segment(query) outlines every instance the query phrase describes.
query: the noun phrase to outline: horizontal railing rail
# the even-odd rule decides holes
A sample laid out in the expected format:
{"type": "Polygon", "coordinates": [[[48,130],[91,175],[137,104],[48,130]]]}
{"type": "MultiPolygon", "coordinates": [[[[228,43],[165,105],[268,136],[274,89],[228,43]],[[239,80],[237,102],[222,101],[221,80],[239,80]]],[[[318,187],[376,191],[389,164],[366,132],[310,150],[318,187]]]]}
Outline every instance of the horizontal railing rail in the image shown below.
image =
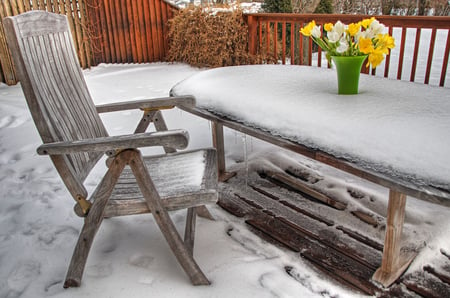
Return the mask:
{"type": "MultiPolygon", "coordinates": [[[[374,17],[386,26],[388,31],[396,40],[396,46],[377,69],[362,68],[364,72],[380,76],[426,83],[442,86],[450,86],[450,81],[447,75],[450,49],[450,17],[397,16],[380,16],[374,17]]],[[[261,14],[247,14],[246,19],[249,29],[249,50],[251,54],[265,53],[270,55],[282,64],[315,65],[321,67],[329,67],[320,48],[316,49],[311,39],[300,36],[299,29],[314,19],[319,26],[329,22],[334,23],[339,20],[346,24],[359,21],[370,16],[363,15],[321,14],[275,14],[263,13],[261,14]]]]}

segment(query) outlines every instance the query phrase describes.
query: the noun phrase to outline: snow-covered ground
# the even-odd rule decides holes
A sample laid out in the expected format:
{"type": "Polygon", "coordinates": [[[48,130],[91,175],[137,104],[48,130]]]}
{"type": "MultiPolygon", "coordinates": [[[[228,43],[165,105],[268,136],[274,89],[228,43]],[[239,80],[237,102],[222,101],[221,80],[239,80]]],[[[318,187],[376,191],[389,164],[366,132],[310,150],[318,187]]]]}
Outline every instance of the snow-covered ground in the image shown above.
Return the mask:
{"type": "MultiPolygon", "coordinates": [[[[71,210],[74,204],[48,158],[36,155],[35,149],[41,143],[27,108],[20,86],[0,86],[0,297],[223,297],[359,297],[321,274],[292,253],[268,244],[250,232],[246,226],[217,206],[210,208],[217,221],[198,219],[195,255],[200,266],[213,284],[206,287],[193,287],[176,261],[150,215],[129,216],[104,220],[89,257],[81,288],[63,290],[62,284],[82,222],[71,210]],[[292,266],[299,275],[296,281],[284,271],[286,265],[292,266]]],[[[179,64],[156,63],[136,65],[101,65],[85,72],[86,79],[96,104],[118,101],[166,96],[174,84],[202,70],[179,64]]],[[[450,224],[449,209],[408,198],[405,230],[408,238],[422,241],[423,248],[409,270],[416,270],[439,254],[440,249],[450,252],[450,224]]],[[[188,149],[211,146],[209,122],[175,109],[164,112],[169,128],[186,128],[192,138],[188,149]]],[[[263,163],[282,164],[293,159],[300,163],[311,163],[299,157],[255,140],[244,140],[248,147],[247,154],[250,167],[263,163]]],[[[111,135],[132,132],[141,115],[141,111],[127,111],[101,115],[111,135]]],[[[243,137],[226,129],[227,161],[230,166],[243,159],[243,137]]],[[[371,210],[385,216],[386,190],[367,185],[366,189],[379,199],[379,210],[371,210]]],[[[321,175],[328,179],[340,179],[340,183],[359,184],[351,177],[333,178],[329,169],[317,167],[321,175]]],[[[91,190],[105,169],[102,161],[89,178],[86,183],[91,190]]],[[[180,230],[184,229],[184,212],[171,213],[174,221],[180,230]]]]}

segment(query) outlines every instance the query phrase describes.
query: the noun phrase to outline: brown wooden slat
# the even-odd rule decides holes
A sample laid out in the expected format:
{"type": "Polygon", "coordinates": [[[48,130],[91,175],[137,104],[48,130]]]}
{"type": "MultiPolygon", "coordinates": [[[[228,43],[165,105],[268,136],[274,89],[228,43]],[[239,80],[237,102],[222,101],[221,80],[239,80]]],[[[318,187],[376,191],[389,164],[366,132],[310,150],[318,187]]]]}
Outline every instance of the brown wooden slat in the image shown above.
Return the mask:
{"type": "Polygon", "coordinates": [[[359,264],[349,257],[336,252],[311,240],[304,236],[299,234],[295,229],[281,221],[267,215],[260,214],[255,218],[245,221],[250,225],[283,244],[294,251],[301,252],[302,256],[315,264],[330,276],[355,287],[364,293],[372,295],[376,292],[377,288],[369,281],[373,271],[359,264]]]}
{"type": "Polygon", "coordinates": [[[429,82],[431,71],[432,62],[434,51],[435,42],[436,38],[436,32],[437,32],[436,28],[433,28],[432,31],[430,42],[427,64],[425,76],[425,80],[424,82],[425,84],[429,84],[429,82]]]}
{"type": "Polygon", "coordinates": [[[277,60],[278,62],[278,22],[274,22],[273,36],[273,56],[276,62],[277,60]]]}
{"type": "Polygon", "coordinates": [[[409,275],[404,278],[402,282],[408,289],[424,297],[437,298],[448,297],[450,290],[450,285],[443,283],[437,278],[430,274],[426,272],[416,273],[413,275],[409,275]]]}
{"type": "Polygon", "coordinates": [[[24,2],[23,4],[22,0],[18,0],[17,3],[17,5],[18,13],[22,13],[25,12],[24,2]]]}
{"type": "Polygon", "coordinates": [[[150,2],[150,18],[151,22],[152,38],[152,44],[154,56],[154,59],[158,59],[160,56],[159,40],[158,39],[159,37],[157,25],[156,12],[155,0],[149,0],[150,2]]]}
{"type": "Polygon", "coordinates": [[[137,24],[135,24],[134,19],[133,13],[132,2],[134,2],[134,0],[127,0],[127,12],[128,28],[130,37],[131,53],[132,61],[138,61],[138,57],[136,39],[135,28],[137,24]]]}
{"type": "Polygon", "coordinates": [[[289,202],[284,199],[280,198],[269,192],[255,185],[250,185],[250,187],[256,191],[274,200],[279,201],[279,203],[292,209],[297,212],[299,212],[313,219],[326,224],[328,226],[333,226],[334,222],[333,221],[321,216],[317,214],[315,214],[289,202]]]}
{"type": "Polygon", "coordinates": [[[31,5],[29,0],[23,0],[24,5],[25,9],[25,11],[27,11],[31,10],[31,5]]]}
{"type": "Polygon", "coordinates": [[[147,45],[152,41],[147,41],[146,34],[147,29],[146,31],[145,17],[144,2],[146,2],[146,0],[141,0],[137,2],[137,7],[139,15],[139,28],[140,34],[139,36],[142,49],[142,62],[147,62],[151,61],[149,59],[147,45]]]}
{"type": "Polygon", "coordinates": [[[281,43],[282,41],[282,63],[285,64],[286,64],[286,22],[282,22],[282,38],[281,43]]]}
{"type": "Polygon", "coordinates": [[[290,24],[290,28],[291,28],[290,32],[291,50],[290,48],[291,54],[291,64],[295,64],[295,33],[296,29],[295,28],[295,24],[291,22],[290,24]]]}
{"type": "Polygon", "coordinates": [[[398,66],[397,75],[397,79],[400,80],[401,80],[403,68],[404,54],[405,50],[406,38],[407,28],[403,26],[401,36],[400,50],[398,66]]]}
{"type": "Polygon", "coordinates": [[[150,5],[149,0],[144,0],[143,3],[144,22],[145,26],[146,43],[146,47],[147,51],[148,61],[155,61],[155,60],[152,43],[153,43],[152,30],[152,26],[150,10],[150,5]]]}
{"type": "Polygon", "coordinates": [[[129,10],[130,24],[132,21],[133,25],[129,27],[133,29],[132,30],[130,34],[132,39],[132,44],[134,49],[133,53],[135,58],[134,62],[135,61],[139,63],[142,61],[142,47],[140,37],[140,32],[139,15],[138,17],[139,12],[137,6],[137,2],[138,4],[139,0],[134,0],[130,2],[129,3],[129,10]],[[133,44],[134,41],[134,46],[133,44]]]}
{"type": "Polygon", "coordinates": [[[10,15],[9,9],[6,1],[3,1],[0,7],[0,71],[3,75],[2,82],[9,84],[7,85],[12,85],[16,83],[17,79],[15,71],[7,43],[4,32],[3,23],[3,18],[10,15]]]}
{"type": "Polygon", "coordinates": [[[445,274],[438,270],[437,270],[433,267],[429,265],[427,265],[423,267],[424,271],[428,272],[432,274],[438,278],[443,282],[450,286],[450,276],[445,274]]]}
{"type": "Polygon", "coordinates": [[[346,234],[362,243],[363,243],[381,252],[383,251],[383,244],[377,242],[359,233],[348,228],[341,226],[339,226],[335,228],[339,230],[340,230],[346,234]]]}
{"type": "Polygon", "coordinates": [[[121,9],[120,8],[121,6],[121,2],[115,1],[110,1],[110,7],[109,5],[110,10],[109,12],[110,20],[108,21],[111,25],[110,30],[111,30],[110,37],[110,46],[112,58],[112,62],[115,63],[119,63],[121,62],[120,55],[120,51],[119,32],[119,28],[123,25],[119,22],[121,21],[117,19],[116,12],[121,9]]]}
{"type": "Polygon", "coordinates": [[[347,205],[341,202],[323,194],[311,188],[300,180],[292,177],[286,174],[268,171],[263,174],[266,174],[268,178],[274,180],[302,193],[330,206],[336,209],[340,210],[344,210],[347,206],[347,205]]]}
{"type": "MultiPolygon", "coordinates": [[[[385,62],[384,77],[388,78],[390,66],[391,54],[390,56],[391,51],[389,48],[389,56],[388,54],[385,58],[385,62]]],[[[389,35],[393,36],[393,27],[389,27],[388,31],[389,35]]]]}
{"type": "Polygon", "coordinates": [[[161,1],[155,0],[155,12],[156,18],[155,20],[157,28],[158,38],[158,43],[159,53],[158,57],[159,61],[162,61],[164,57],[164,41],[165,37],[163,33],[163,23],[161,11],[161,1]]]}
{"type": "Polygon", "coordinates": [[[165,2],[166,1],[161,1],[160,3],[161,7],[160,12],[161,10],[161,19],[162,29],[161,27],[162,39],[163,43],[162,44],[163,50],[163,54],[160,61],[164,61],[167,54],[168,53],[169,45],[167,38],[169,32],[168,31],[168,11],[169,3],[165,2]]]}

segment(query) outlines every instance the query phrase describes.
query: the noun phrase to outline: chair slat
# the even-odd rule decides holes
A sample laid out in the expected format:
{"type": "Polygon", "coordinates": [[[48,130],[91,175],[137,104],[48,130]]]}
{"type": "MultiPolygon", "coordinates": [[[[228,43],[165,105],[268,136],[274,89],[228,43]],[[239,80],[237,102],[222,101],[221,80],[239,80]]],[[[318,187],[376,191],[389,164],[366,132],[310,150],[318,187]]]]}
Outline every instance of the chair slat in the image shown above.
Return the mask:
{"type": "MultiPolygon", "coordinates": [[[[15,22],[14,31],[17,39],[13,42],[21,56],[16,64],[22,74],[20,78],[34,120],[44,143],[75,140],[98,137],[107,136],[107,132],[99,117],[86,85],[72,41],[70,30],[65,16],[50,17],[45,12],[30,12],[16,17],[14,21],[10,20],[5,22],[15,22]]],[[[76,177],[68,177],[67,179],[79,179],[82,183],[100,157],[102,153],[79,153],[67,156],[57,167],[71,167],[74,171],[63,171],[75,173],[76,177]]]]}

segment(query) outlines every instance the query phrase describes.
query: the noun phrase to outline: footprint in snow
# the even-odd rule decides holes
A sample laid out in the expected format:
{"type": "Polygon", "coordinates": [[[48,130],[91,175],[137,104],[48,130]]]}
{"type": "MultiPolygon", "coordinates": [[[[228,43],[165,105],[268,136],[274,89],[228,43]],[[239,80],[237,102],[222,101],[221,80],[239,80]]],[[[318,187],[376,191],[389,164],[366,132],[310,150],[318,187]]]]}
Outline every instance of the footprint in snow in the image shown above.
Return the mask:
{"type": "Polygon", "coordinates": [[[20,126],[24,123],[26,122],[26,118],[9,115],[1,119],[0,120],[0,129],[3,128],[15,128],[20,126]]]}
{"type": "Polygon", "coordinates": [[[7,284],[9,288],[10,292],[7,296],[10,297],[17,297],[21,295],[31,283],[35,279],[39,276],[41,264],[39,262],[32,260],[28,260],[30,261],[23,262],[13,269],[9,276],[7,280],[7,284]]]}
{"type": "Polygon", "coordinates": [[[100,278],[111,276],[113,271],[113,267],[111,263],[99,263],[101,264],[92,265],[87,267],[86,270],[86,275],[88,276],[100,278]]]}
{"type": "Polygon", "coordinates": [[[155,258],[153,256],[143,255],[136,254],[136,255],[131,256],[129,259],[129,264],[132,264],[130,265],[138,267],[143,268],[149,268],[153,262],[155,258]]]}

